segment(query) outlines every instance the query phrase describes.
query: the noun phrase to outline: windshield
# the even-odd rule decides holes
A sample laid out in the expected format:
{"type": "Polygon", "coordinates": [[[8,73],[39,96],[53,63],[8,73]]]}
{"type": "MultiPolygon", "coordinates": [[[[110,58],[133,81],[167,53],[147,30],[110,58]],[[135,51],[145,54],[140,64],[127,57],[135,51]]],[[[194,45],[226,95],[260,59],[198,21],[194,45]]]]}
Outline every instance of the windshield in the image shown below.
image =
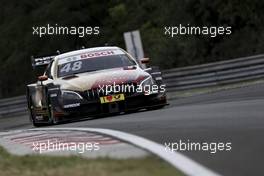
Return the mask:
{"type": "Polygon", "coordinates": [[[118,55],[113,55],[98,57],[81,59],[70,62],[63,63],[58,65],[58,77],[62,77],[79,73],[89,72],[94,71],[106,69],[116,68],[130,66],[136,65],[136,63],[125,54],[122,54],[118,55]]]}

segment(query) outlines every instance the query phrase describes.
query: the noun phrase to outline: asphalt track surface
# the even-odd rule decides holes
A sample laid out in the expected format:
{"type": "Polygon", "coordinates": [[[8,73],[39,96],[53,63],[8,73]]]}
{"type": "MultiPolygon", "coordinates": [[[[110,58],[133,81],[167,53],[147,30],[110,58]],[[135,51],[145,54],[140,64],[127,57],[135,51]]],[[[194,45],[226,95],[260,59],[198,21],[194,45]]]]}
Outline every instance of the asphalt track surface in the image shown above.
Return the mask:
{"type": "MultiPolygon", "coordinates": [[[[203,151],[189,151],[183,153],[196,161],[223,175],[232,176],[260,176],[264,175],[263,167],[264,147],[264,84],[235,89],[228,90],[181,99],[177,99],[170,101],[170,105],[162,110],[148,111],[122,115],[90,120],[85,120],[76,122],[57,125],[52,127],[87,127],[104,128],[118,130],[138,135],[162,144],[172,142],[186,141],[197,142],[232,142],[232,151],[219,151],[215,154],[211,154],[203,151]]],[[[24,116],[13,117],[0,119],[0,131],[18,129],[29,128],[33,127],[28,123],[28,117],[24,116]]]]}

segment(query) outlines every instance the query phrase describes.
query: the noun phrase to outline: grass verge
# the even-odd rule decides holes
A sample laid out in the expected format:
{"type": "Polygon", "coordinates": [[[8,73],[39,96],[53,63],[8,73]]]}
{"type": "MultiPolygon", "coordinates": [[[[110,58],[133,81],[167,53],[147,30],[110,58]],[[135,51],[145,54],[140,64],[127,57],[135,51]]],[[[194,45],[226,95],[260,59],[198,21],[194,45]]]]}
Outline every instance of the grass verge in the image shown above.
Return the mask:
{"type": "Polygon", "coordinates": [[[0,176],[5,176],[9,175],[16,176],[36,176],[34,175],[43,176],[73,176],[71,175],[78,176],[168,176],[182,176],[182,174],[173,167],[167,163],[160,159],[154,156],[151,156],[140,159],[130,159],[122,160],[106,158],[88,159],[76,156],[65,157],[53,156],[34,155],[18,156],[10,154],[1,147],[0,148],[0,176]]]}

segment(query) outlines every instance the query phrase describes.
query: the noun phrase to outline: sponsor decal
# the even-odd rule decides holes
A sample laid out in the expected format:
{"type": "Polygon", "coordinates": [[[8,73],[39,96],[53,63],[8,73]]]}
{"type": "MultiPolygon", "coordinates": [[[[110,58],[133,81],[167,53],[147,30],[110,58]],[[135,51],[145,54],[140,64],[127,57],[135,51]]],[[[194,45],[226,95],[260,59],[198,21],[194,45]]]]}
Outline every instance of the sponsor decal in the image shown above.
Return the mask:
{"type": "Polygon", "coordinates": [[[43,120],[44,119],[42,115],[38,115],[34,118],[36,118],[36,120],[43,120]]]}
{"type": "Polygon", "coordinates": [[[99,51],[101,52],[96,52],[88,53],[80,55],[81,58],[83,59],[88,58],[99,57],[111,55],[115,55],[115,52],[113,51],[99,51]]]}
{"type": "Polygon", "coordinates": [[[70,108],[79,107],[80,105],[80,103],[76,103],[72,104],[64,105],[64,108],[70,108]]]}
{"type": "Polygon", "coordinates": [[[118,94],[114,95],[110,95],[102,97],[100,97],[100,100],[101,104],[114,102],[119,101],[125,100],[124,94],[118,94]]]}
{"type": "Polygon", "coordinates": [[[113,55],[117,55],[124,54],[121,50],[105,50],[101,51],[98,51],[83,53],[76,55],[75,56],[67,57],[59,59],[58,64],[59,65],[60,65],[71,62],[76,61],[80,61],[78,60],[93,58],[107,56],[113,55]]]}
{"type": "Polygon", "coordinates": [[[50,95],[51,99],[53,97],[57,97],[57,94],[55,93],[51,94],[50,95]]]}

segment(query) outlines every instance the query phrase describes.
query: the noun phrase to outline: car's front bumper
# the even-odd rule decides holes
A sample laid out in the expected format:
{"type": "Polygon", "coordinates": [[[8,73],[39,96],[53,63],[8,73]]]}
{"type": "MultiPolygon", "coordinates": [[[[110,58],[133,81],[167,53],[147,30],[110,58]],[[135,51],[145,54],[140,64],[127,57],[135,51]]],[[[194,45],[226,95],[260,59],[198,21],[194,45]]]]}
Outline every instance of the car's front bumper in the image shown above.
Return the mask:
{"type": "Polygon", "coordinates": [[[79,106],[70,108],[60,108],[62,112],[54,112],[53,114],[56,116],[57,120],[61,120],[67,118],[72,118],[77,119],[75,118],[91,117],[101,115],[105,115],[115,113],[125,112],[133,110],[137,110],[147,108],[158,106],[163,106],[167,105],[166,93],[158,93],[156,94],[147,95],[141,94],[137,94],[125,97],[125,100],[114,102],[101,104],[99,98],[98,100],[88,101],[83,101],[79,106]]]}

